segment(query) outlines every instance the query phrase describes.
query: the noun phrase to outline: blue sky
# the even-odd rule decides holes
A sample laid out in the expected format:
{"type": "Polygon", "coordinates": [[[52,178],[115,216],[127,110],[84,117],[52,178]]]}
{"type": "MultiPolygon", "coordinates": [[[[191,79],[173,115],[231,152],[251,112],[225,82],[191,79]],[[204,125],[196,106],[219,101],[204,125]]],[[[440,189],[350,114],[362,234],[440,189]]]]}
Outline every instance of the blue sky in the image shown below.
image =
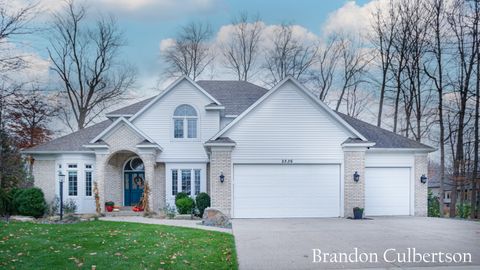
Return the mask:
{"type": "MultiPolygon", "coordinates": [[[[316,34],[321,35],[322,26],[327,19],[329,14],[343,6],[347,1],[340,0],[330,1],[325,0],[279,1],[267,0],[269,1],[249,0],[241,1],[219,1],[213,10],[170,17],[161,17],[144,19],[132,18],[123,18],[119,17],[119,24],[124,31],[128,40],[128,46],[124,48],[125,54],[130,62],[137,66],[139,73],[139,79],[153,78],[160,72],[161,66],[161,61],[159,51],[159,44],[162,39],[170,38],[174,37],[179,27],[191,21],[208,21],[212,26],[214,33],[223,25],[229,24],[234,16],[241,12],[246,11],[250,14],[259,14],[262,20],[267,24],[278,24],[285,22],[301,25],[316,34]]],[[[360,5],[367,1],[355,1],[360,5]]]]}
{"type": "MultiPolygon", "coordinates": [[[[176,33],[181,26],[193,21],[200,21],[207,22],[211,25],[215,37],[221,27],[230,23],[233,17],[242,12],[247,12],[252,15],[258,15],[266,25],[277,25],[283,23],[289,23],[301,26],[304,30],[317,36],[321,36],[326,23],[337,25],[348,23],[347,27],[353,28],[362,21],[369,21],[362,16],[371,2],[366,0],[351,1],[339,0],[300,0],[296,1],[276,0],[245,0],[241,1],[223,0],[76,0],[76,2],[87,6],[89,15],[93,18],[100,13],[112,15],[117,18],[118,23],[125,35],[128,44],[123,48],[121,56],[123,60],[134,65],[138,71],[137,89],[141,92],[146,92],[155,87],[162,70],[162,63],[160,55],[160,41],[170,38],[174,38],[176,33]],[[334,13],[335,20],[331,20],[334,13]]],[[[46,48],[47,44],[44,38],[33,38],[31,50],[38,57],[39,67],[45,75],[49,65],[46,48]]],[[[62,6],[59,0],[39,0],[44,10],[44,19],[48,22],[48,12],[58,11],[62,6]]],[[[51,71],[48,76],[50,82],[54,81],[54,75],[51,71]]],[[[222,77],[220,79],[233,79],[234,77],[222,77]]],[[[14,0],[21,2],[27,2],[32,0],[14,0]]]]}

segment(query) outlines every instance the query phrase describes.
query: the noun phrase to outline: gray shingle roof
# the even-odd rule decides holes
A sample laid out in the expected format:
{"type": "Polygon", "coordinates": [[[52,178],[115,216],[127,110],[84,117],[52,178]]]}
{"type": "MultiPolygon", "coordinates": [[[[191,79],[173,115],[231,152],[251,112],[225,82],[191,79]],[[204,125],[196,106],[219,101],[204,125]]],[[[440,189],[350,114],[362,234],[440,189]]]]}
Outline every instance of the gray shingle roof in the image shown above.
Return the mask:
{"type": "MultiPolygon", "coordinates": [[[[267,89],[261,87],[248,82],[240,81],[215,81],[198,81],[197,83],[210,94],[225,106],[225,115],[239,115],[268,91],[267,89]]],[[[342,118],[356,130],[362,134],[368,141],[377,143],[373,148],[416,148],[433,149],[433,148],[402,136],[351,117],[337,112],[338,115],[342,118]]],[[[36,151],[89,151],[81,145],[87,144],[94,138],[110,125],[113,121],[107,120],[87,128],[53,140],[47,143],[26,150],[25,152],[36,151]]],[[[152,97],[109,113],[107,114],[126,114],[133,115],[150,102],[155,97],[152,97]]],[[[356,138],[351,138],[350,141],[354,142],[356,138]]]]}
{"type": "Polygon", "coordinates": [[[426,145],[405,137],[387,130],[378,127],[357,119],[349,116],[342,113],[336,112],[339,116],[349,124],[369,141],[377,143],[371,148],[417,148],[434,149],[431,147],[426,145]]]}
{"type": "Polygon", "coordinates": [[[72,133],[58,138],[44,144],[33,147],[25,150],[25,152],[37,152],[50,151],[54,152],[71,151],[90,151],[90,149],[84,148],[83,145],[87,144],[110,125],[113,122],[110,120],[107,120],[81,130],[72,133]]]}
{"type": "Polygon", "coordinates": [[[204,79],[196,82],[199,85],[212,96],[225,106],[225,115],[239,115],[249,107],[269,90],[245,81],[233,81],[211,80],[205,81],[204,79]]]}
{"type": "Polygon", "coordinates": [[[132,115],[139,111],[142,108],[147,105],[150,101],[154,99],[156,97],[152,97],[132,104],[127,106],[108,113],[106,114],[109,115],[132,115]]]}

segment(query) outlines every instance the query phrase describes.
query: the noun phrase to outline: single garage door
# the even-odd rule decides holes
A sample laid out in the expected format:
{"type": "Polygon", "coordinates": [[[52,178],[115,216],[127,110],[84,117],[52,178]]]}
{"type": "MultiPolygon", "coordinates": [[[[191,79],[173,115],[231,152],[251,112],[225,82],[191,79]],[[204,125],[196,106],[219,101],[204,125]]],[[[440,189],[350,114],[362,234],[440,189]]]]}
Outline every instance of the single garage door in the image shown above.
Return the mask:
{"type": "Polygon", "coordinates": [[[369,216],[390,215],[410,215],[410,168],[366,168],[365,177],[365,215],[369,216]]]}
{"type": "Polygon", "coordinates": [[[234,218],[273,218],[296,217],[340,217],[340,165],[234,165],[234,200],[233,204],[234,210],[234,218]]]}

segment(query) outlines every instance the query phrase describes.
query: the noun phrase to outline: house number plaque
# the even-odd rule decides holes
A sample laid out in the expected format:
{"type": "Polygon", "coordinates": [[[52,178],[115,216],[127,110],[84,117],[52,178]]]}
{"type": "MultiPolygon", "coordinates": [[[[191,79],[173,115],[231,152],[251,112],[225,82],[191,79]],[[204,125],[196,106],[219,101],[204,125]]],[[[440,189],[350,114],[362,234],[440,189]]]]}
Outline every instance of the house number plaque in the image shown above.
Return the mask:
{"type": "Polygon", "coordinates": [[[284,164],[293,164],[293,160],[291,159],[282,159],[281,163],[284,164]]]}

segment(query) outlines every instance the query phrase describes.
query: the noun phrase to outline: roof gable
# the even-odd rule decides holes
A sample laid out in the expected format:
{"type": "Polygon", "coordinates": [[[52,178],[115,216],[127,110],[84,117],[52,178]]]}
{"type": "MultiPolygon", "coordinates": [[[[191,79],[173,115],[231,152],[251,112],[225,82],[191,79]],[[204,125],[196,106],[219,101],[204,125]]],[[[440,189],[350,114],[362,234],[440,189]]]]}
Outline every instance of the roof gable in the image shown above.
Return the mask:
{"type": "Polygon", "coordinates": [[[289,82],[293,83],[296,87],[295,88],[300,91],[325,111],[329,115],[335,120],[342,126],[362,140],[367,141],[367,139],[344,120],[325,104],[319,100],[312,94],[302,85],[298,81],[290,77],[288,77],[279,83],[271,90],[261,97],[247,109],[234,120],[225,127],[210,139],[215,140],[223,135],[255,109],[258,106],[268,99],[284,85],[289,82]]]}
{"type": "Polygon", "coordinates": [[[98,141],[109,135],[110,132],[114,130],[114,128],[115,128],[121,124],[125,124],[127,126],[141,137],[151,143],[156,143],[139,129],[133,125],[130,121],[127,120],[123,117],[119,117],[116,121],[112,123],[109,127],[104,130],[88,143],[93,144],[94,144],[98,141]]]}
{"type": "Polygon", "coordinates": [[[188,77],[186,76],[182,76],[174,82],[167,87],[163,92],[152,99],[144,106],[131,117],[130,121],[132,121],[137,118],[146,111],[152,106],[159,100],[171,91],[173,91],[177,85],[179,85],[181,82],[186,81],[193,85],[195,89],[199,90],[199,91],[207,97],[214,103],[218,105],[222,105],[221,103],[196,83],[188,77]]]}

